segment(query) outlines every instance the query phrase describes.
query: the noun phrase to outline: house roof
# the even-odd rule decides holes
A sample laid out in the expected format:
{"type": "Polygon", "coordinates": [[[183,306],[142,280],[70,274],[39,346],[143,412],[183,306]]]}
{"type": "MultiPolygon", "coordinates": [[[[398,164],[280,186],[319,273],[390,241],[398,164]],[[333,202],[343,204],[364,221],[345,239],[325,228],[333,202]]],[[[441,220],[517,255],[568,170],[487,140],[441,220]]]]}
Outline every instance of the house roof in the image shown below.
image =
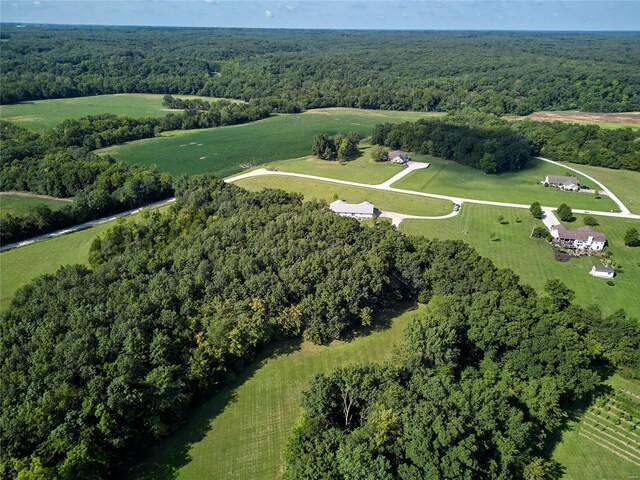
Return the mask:
{"type": "Polygon", "coordinates": [[[405,158],[408,156],[406,152],[399,150],[388,151],[388,158],[393,159],[397,157],[405,158]]]}
{"type": "Polygon", "coordinates": [[[613,268],[605,267],[594,266],[591,270],[600,273],[609,273],[607,274],[615,273],[615,271],[613,268]]]}
{"type": "Polygon", "coordinates": [[[562,225],[556,225],[551,228],[557,230],[559,238],[567,240],[577,240],[586,241],[589,237],[593,237],[594,240],[603,242],[606,241],[605,234],[596,230],[589,226],[584,226],[576,230],[572,230],[567,228],[562,225]]]}
{"type": "Polygon", "coordinates": [[[578,185],[578,178],[571,176],[564,176],[548,175],[546,181],[548,183],[566,185],[578,185]]]}
{"type": "Polygon", "coordinates": [[[357,204],[352,204],[345,202],[342,200],[336,200],[330,204],[330,208],[333,212],[338,213],[356,214],[365,215],[373,215],[374,211],[374,205],[367,201],[357,204]]]}

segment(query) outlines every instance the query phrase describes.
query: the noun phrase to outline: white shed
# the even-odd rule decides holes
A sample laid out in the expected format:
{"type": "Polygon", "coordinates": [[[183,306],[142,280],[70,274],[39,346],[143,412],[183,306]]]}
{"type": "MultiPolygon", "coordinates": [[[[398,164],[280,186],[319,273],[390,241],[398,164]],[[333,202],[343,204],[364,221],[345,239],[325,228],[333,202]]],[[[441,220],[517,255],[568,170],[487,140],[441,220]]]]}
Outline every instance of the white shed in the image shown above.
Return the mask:
{"type": "Polygon", "coordinates": [[[593,266],[590,272],[591,275],[595,277],[602,278],[613,278],[615,274],[615,270],[613,268],[605,267],[601,267],[593,266]]]}

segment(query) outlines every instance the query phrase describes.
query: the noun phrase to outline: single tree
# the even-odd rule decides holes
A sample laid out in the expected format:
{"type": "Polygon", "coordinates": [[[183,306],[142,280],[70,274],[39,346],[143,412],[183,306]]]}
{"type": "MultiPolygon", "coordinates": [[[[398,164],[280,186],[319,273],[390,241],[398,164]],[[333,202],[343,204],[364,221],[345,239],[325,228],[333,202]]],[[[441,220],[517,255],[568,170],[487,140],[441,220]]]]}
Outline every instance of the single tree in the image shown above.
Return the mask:
{"type": "Polygon", "coordinates": [[[534,218],[541,218],[542,214],[542,211],[541,206],[539,202],[536,202],[532,203],[529,209],[531,213],[534,218]]]}
{"type": "Polygon", "coordinates": [[[571,209],[567,204],[563,203],[557,208],[556,212],[560,220],[565,221],[570,221],[574,219],[573,214],[571,209]]]}
{"type": "Polygon", "coordinates": [[[597,226],[598,224],[598,222],[596,218],[592,216],[588,215],[589,216],[585,216],[583,220],[584,224],[590,226],[597,226]]]}
{"type": "Polygon", "coordinates": [[[387,154],[388,152],[381,146],[377,146],[376,144],[370,151],[370,155],[371,159],[375,162],[381,162],[386,160],[387,154]]]}
{"type": "Polygon", "coordinates": [[[503,215],[499,215],[497,219],[499,224],[504,224],[505,222],[505,217],[503,215]]]}
{"type": "Polygon", "coordinates": [[[628,229],[627,230],[624,237],[624,241],[625,245],[632,247],[637,245],[640,241],[640,234],[637,229],[638,228],[633,227],[628,229]]]}

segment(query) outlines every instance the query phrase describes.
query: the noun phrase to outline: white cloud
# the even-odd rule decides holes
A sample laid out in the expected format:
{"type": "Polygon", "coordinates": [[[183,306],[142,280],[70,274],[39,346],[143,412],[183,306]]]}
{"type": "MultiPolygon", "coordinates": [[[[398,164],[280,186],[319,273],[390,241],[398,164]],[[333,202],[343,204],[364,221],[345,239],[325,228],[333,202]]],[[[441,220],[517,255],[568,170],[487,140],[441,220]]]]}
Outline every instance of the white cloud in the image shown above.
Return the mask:
{"type": "Polygon", "coordinates": [[[273,15],[272,11],[268,10],[265,10],[265,13],[266,17],[271,18],[273,15]]]}
{"type": "Polygon", "coordinates": [[[554,12],[553,11],[552,16],[556,17],[560,15],[558,14],[560,13],[554,12]]]}
{"type": "Polygon", "coordinates": [[[36,6],[40,7],[43,4],[38,0],[34,0],[33,3],[36,6]]]}
{"type": "Polygon", "coordinates": [[[289,11],[293,11],[294,10],[294,6],[292,5],[287,5],[286,4],[285,9],[289,11]]]}
{"type": "Polygon", "coordinates": [[[220,0],[204,0],[205,3],[212,4],[220,4],[220,0]]]}

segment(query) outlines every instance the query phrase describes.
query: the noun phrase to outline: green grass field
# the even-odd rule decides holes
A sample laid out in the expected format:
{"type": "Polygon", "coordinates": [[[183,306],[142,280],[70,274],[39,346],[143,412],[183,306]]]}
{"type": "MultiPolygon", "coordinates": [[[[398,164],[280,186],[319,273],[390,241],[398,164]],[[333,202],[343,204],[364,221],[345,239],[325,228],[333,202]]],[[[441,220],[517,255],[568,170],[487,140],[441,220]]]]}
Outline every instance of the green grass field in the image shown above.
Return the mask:
{"type": "Polygon", "coordinates": [[[61,266],[69,264],[88,264],[88,253],[93,239],[113,223],[109,222],[91,228],[0,253],[0,310],[8,307],[12,297],[17,289],[40,275],[55,273],[61,266]]]}
{"type": "MultiPolygon", "coordinates": [[[[588,274],[592,266],[603,265],[597,257],[584,257],[561,263],[554,260],[551,247],[544,239],[529,238],[533,226],[542,225],[541,221],[533,219],[527,210],[479,205],[464,204],[458,216],[444,220],[405,220],[399,227],[405,233],[443,239],[460,239],[475,247],[480,255],[490,258],[497,266],[512,269],[523,281],[541,292],[547,279],[558,278],[576,292],[576,302],[584,306],[596,304],[608,315],[622,307],[630,314],[640,319],[640,295],[636,292],[640,281],[640,247],[632,248],[624,246],[623,237],[626,229],[632,226],[640,227],[640,222],[633,220],[599,217],[600,225],[595,228],[606,233],[609,248],[623,268],[614,279],[614,286],[608,286],[604,279],[594,278],[588,274]],[[504,216],[509,224],[499,225],[497,219],[500,214],[504,216]],[[490,240],[493,232],[497,240],[490,240]],[[519,217],[522,223],[516,222],[519,217]]],[[[579,217],[570,227],[575,228],[584,225],[579,217]]]]}
{"type": "Polygon", "coordinates": [[[69,204],[69,200],[63,200],[18,194],[2,193],[0,196],[0,214],[6,214],[21,215],[29,213],[34,206],[39,205],[45,205],[54,210],[60,209],[64,206],[69,204]]]}
{"type": "Polygon", "coordinates": [[[172,478],[189,479],[278,479],[283,471],[283,449],[301,411],[299,398],[314,374],[331,372],[336,368],[350,363],[379,362],[389,358],[394,346],[402,342],[404,329],[415,314],[414,309],[403,313],[389,316],[385,321],[389,326],[349,342],[337,341],[327,346],[315,345],[307,342],[291,341],[278,344],[259,357],[238,379],[235,384],[219,393],[191,413],[187,422],[178,431],[149,452],[143,459],[140,470],[129,477],[133,478],[166,479],[172,478]]]}
{"type": "MultiPolygon", "coordinates": [[[[34,131],[39,131],[56,126],[64,120],[70,118],[75,119],[91,115],[109,113],[137,118],[146,117],[162,117],[175,110],[166,109],[162,104],[163,95],[157,94],[115,94],[113,95],[105,95],[36,101],[0,106],[0,118],[34,131]]],[[[202,98],[206,100],[214,101],[218,99],[188,95],[173,95],[180,98],[202,98]]]]}
{"type": "Polygon", "coordinates": [[[431,113],[363,110],[342,108],[314,109],[301,114],[280,115],[247,124],[192,131],[180,135],[141,140],[100,150],[97,153],[107,153],[130,164],[156,165],[160,171],[166,171],[176,175],[185,174],[214,173],[220,177],[229,176],[242,170],[241,164],[265,164],[275,161],[302,157],[310,154],[313,138],[318,132],[333,133],[355,131],[368,137],[376,124],[386,122],[402,122],[435,115],[431,113]]]}
{"type": "MultiPolygon", "coordinates": [[[[590,480],[595,479],[626,480],[640,477],[640,466],[611,452],[612,449],[625,455],[629,452],[639,454],[638,443],[640,439],[637,430],[633,433],[620,428],[594,414],[593,407],[578,418],[571,421],[566,430],[562,432],[561,440],[553,452],[553,459],[559,462],[564,468],[563,478],[567,480],[590,480]],[[604,433],[599,433],[593,427],[596,422],[607,427],[604,433]]],[[[624,389],[640,396],[640,385],[636,382],[632,382],[615,375],[605,382],[617,393],[624,389]]],[[[628,458],[633,458],[630,454],[628,458]]]]}
{"type": "Polygon", "coordinates": [[[640,172],[627,170],[619,170],[580,164],[568,163],[568,165],[581,171],[593,177],[601,182],[615,194],[629,209],[633,213],[640,214],[640,172]]]}
{"type": "Polygon", "coordinates": [[[304,194],[306,200],[318,199],[330,202],[337,198],[353,203],[358,203],[366,200],[374,204],[375,208],[384,211],[388,211],[413,215],[432,216],[441,216],[451,213],[453,209],[453,203],[445,200],[419,197],[365,188],[362,188],[300,178],[271,175],[265,175],[241,180],[234,183],[249,190],[261,190],[265,188],[275,188],[293,192],[300,192],[304,194]]]}
{"type": "MultiPolygon", "coordinates": [[[[576,175],[575,172],[535,159],[531,159],[527,168],[517,172],[510,172],[494,175],[451,161],[416,154],[411,156],[414,160],[428,162],[432,165],[427,169],[413,172],[394,184],[392,187],[438,194],[459,196],[465,198],[524,204],[530,204],[537,201],[546,206],[557,206],[564,202],[574,208],[607,211],[617,207],[606,195],[597,200],[594,194],[563,191],[557,188],[545,187],[539,183],[548,175],[576,175]]],[[[594,183],[577,175],[579,181],[589,186],[594,183]]]]}

